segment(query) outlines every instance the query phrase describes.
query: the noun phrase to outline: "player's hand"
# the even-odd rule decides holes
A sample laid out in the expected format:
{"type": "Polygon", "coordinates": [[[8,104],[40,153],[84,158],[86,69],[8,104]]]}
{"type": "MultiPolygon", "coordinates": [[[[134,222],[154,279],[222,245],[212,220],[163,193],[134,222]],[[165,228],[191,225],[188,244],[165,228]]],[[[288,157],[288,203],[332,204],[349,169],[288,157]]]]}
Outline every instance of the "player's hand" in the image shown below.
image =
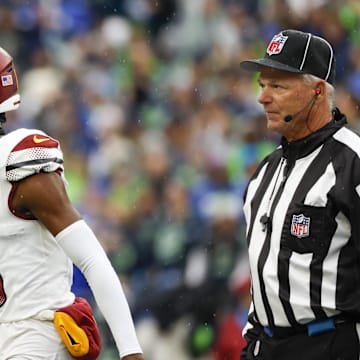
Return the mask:
{"type": "Polygon", "coordinates": [[[144,358],[143,354],[130,354],[132,355],[128,355],[120,359],[123,360],[144,360],[144,358]]]}

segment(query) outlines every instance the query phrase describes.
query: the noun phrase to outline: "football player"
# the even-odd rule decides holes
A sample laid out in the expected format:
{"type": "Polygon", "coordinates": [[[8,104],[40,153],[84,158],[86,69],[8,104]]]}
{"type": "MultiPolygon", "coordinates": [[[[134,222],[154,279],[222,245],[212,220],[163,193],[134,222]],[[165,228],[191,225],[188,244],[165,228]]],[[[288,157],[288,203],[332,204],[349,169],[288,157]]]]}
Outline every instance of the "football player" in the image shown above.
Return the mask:
{"type": "MultiPolygon", "coordinates": [[[[73,263],[81,270],[89,283],[97,303],[111,330],[119,352],[120,358],[124,360],[144,360],[142,350],[138,342],[130,310],[118,277],[102,247],[93,232],[81,217],[68,198],[64,184],[63,155],[58,141],[41,131],[32,129],[18,129],[7,134],[1,128],[0,151],[0,359],[57,360],[71,359],[70,354],[54,325],[51,316],[43,316],[46,311],[54,311],[69,306],[75,302],[75,296],[71,289],[73,263]]],[[[20,100],[16,71],[12,58],[4,49],[0,48],[0,120],[2,125],[6,119],[6,112],[19,108],[20,100]]]]}

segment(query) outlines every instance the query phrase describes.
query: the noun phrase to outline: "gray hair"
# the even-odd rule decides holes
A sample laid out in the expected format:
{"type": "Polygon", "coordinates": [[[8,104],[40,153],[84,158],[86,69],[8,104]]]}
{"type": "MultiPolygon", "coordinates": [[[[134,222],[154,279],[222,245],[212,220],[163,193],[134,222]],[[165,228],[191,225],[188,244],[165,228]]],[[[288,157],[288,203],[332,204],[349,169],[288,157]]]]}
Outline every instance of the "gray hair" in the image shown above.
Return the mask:
{"type": "MultiPolygon", "coordinates": [[[[327,100],[330,111],[331,110],[335,108],[335,90],[334,86],[327,82],[326,81],[326,86],[327,100]]],[[[320,81],[324,80],[320,78],[310,74],[304,74],[303,76],[304,82],[308,85],[312,85],[319,81],[320,81]]]]}

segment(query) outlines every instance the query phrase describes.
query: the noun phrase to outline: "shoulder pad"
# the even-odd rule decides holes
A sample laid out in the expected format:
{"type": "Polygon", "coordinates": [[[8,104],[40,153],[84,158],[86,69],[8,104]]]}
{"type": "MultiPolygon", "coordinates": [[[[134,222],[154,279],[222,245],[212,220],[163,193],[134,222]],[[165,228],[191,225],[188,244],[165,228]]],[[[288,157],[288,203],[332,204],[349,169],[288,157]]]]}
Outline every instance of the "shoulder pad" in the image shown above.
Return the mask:
{"type": "Polygon", "coordinates": [[[24,136],[20,141],[15,144],[8,157],[6,165],[6,179],[11,182],[18,181],[28,176],[41,172],[63,171],[63,155],[58,141],[50,137],[43,133],[37,132],[24,136]]]}

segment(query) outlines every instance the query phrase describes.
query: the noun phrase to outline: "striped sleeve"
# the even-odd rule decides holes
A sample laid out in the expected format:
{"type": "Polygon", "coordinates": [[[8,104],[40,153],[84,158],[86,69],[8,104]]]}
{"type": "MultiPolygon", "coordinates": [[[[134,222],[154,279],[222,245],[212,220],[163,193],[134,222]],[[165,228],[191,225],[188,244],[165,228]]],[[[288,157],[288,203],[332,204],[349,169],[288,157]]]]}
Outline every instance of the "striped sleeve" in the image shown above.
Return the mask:
{"type": "Polygon", "coordinates": [[[41,172],[51,172],[58,171],[63,172],[63,155],[58,141],[42,133],[35,133],[28,135],[18,142],[11,151],[8,157],[6,165],[6,177],[9,182],[15,182],[23,179],[31,175],[41,172]]]}

